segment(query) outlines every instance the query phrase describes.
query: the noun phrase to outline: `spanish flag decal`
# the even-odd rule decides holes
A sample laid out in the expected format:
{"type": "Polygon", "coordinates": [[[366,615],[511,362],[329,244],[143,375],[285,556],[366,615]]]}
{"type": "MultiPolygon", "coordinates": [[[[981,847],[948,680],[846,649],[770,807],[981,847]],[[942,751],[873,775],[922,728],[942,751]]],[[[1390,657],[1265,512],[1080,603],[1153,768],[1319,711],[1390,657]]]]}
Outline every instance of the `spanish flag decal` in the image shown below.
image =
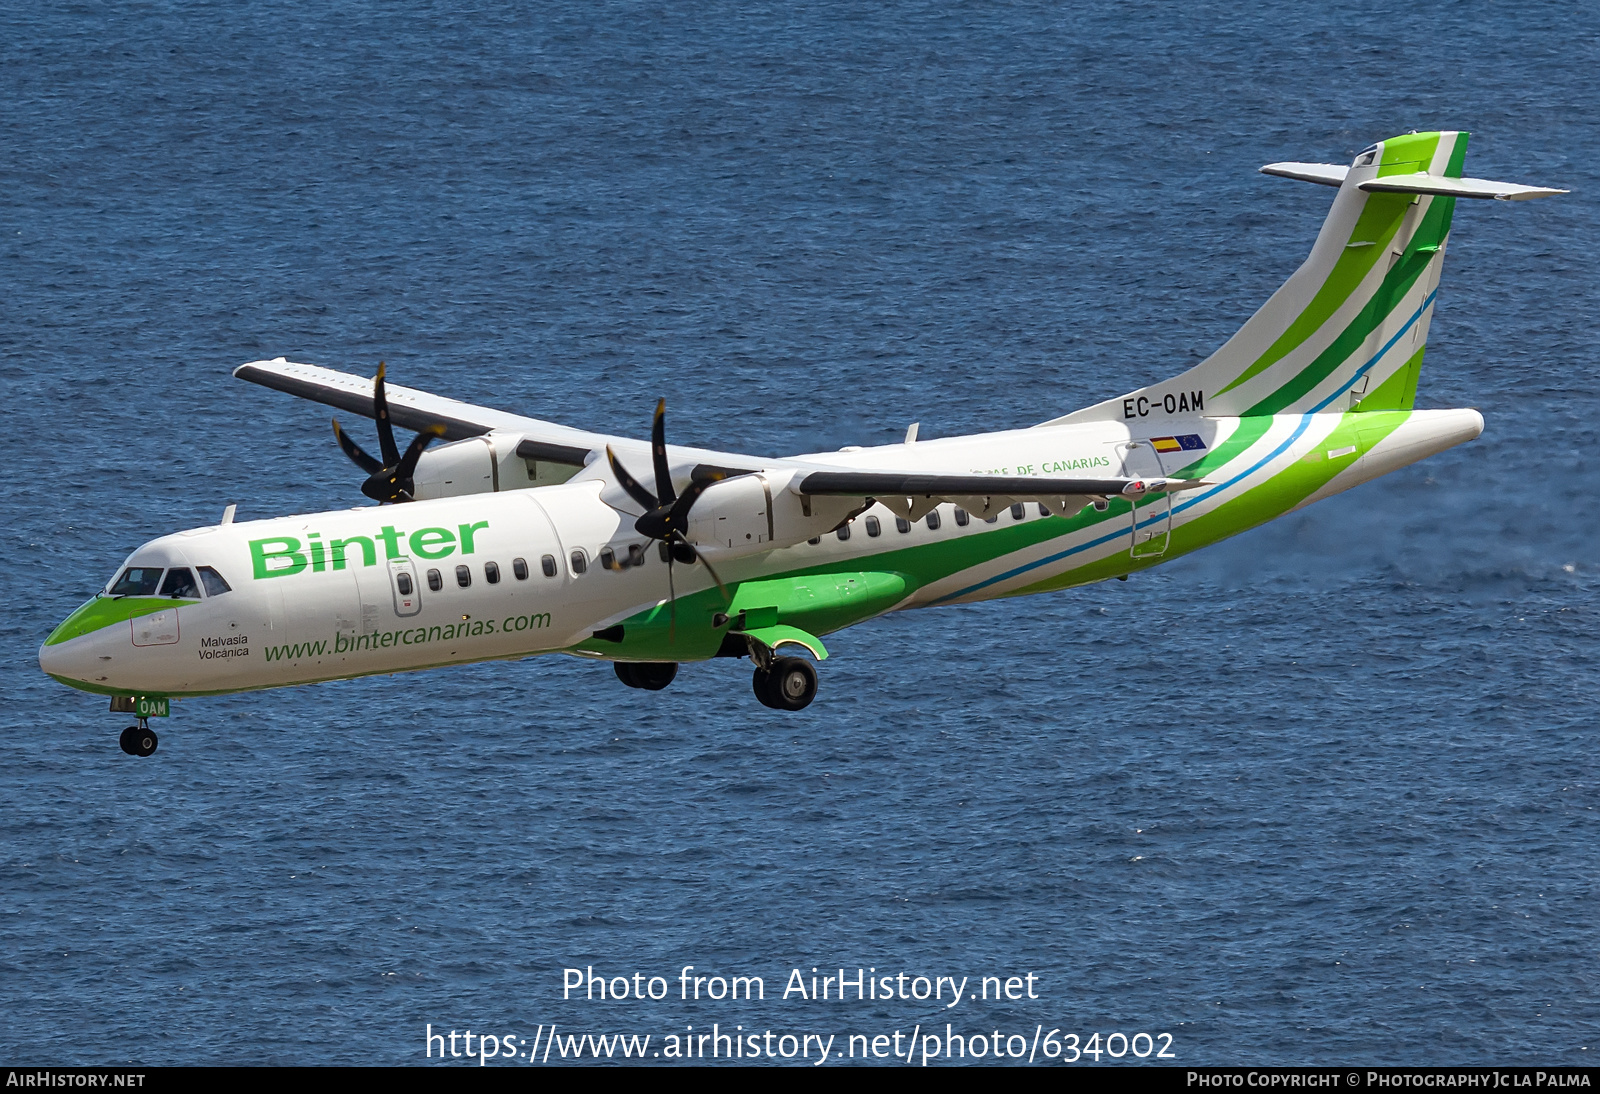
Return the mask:
{"type": "Polygon", "coordinates": [[[1197,450],[1204,450],[1207,446],[1199,435],[1184,435],[1175,437],[1159,437],[1151,439],[1151,444],[1157,452],[1172,452],[1197,450]]]}

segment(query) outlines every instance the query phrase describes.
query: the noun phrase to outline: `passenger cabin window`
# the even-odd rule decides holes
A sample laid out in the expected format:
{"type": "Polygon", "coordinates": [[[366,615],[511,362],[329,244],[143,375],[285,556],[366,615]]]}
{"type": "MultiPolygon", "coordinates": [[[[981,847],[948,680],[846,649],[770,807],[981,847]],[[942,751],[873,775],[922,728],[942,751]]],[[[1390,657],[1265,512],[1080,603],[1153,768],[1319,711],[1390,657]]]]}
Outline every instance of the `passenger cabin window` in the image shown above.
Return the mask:
{"type": "Polygon", "coordinates": [[[526,580],[529,575],[528,567],[525,559],[521,558],[515,558],[512,565],[514,575],[517,580],[526,580]]]}
{"type": "Polygon", "coordinates": [[[216,596],[231,591],[231,587],[215,568],[207,566],[200,566],[198,572],[207,597],[216,596]]]}
{"type": "Polygon", "coordinates": [[[807,540],[808,544],[813,545],[820,545],[821,541],[821,536],[817,537],[813,537],[807,540]]]}
{"type": "Polygon", "coordinates": [[[628,559],[631,566],[642,566],[646,557],[645,552],[645,548],[643,544],[631,544],[628,548],[628,559]]]}
{"type": "Polygon", "coordinates": [[[497,562],[489,561],[484,564],[485,579],[490,584],[497,584],[500,579],[500,570],[497,562]]]}
{"type": "Polygon", "coordinates": [[[443,587],[443,581],[441,573],[438,569],[428,569],[426,576],[429,589],[435,592],[441,591],[443,587]]]}
{"type": "Polygon", "coordinates": [[[957,506],[954,510],[954,518],[957,525],[963,527],[967,526],[970,521],[970,514],[963,508],[957,506]]]}
{"type": "Polygon", "coordinates": [[[109,591],[112,596],[151,596],[156,594],[163,571],[161,567],[128,567],[118,578],[109,591]]]}
{"type": "Polygon", "coordinates": [[[614,551],[609,547],[601,549],[598,558],[599,562],[603,569],[610,570],[616,569],[616,560],[614,551]]]}
{"type": "Polygon", "coordinates": [[[897,517],[896,522],[897,530],[901,533],[908,533],[910,530],[910,524],[905,518],[897,517]]]}
{"type": "Polygon", "coordinates": [[[576,576],[585,573],[587,566],[587,559],[582,549],[572,551],[570,558],[570,563],[572,571],[576,576]]]}
{"type": "Polygon", "coordinates": [[[875,516],[869,516],[865,518],[866,531],[869,537],[878,537],[882,532],[880,520],[875,516]]]}
{"type": "Polygon", "coordinates": [[[191,570],[187,567],[170,569],[162,586],[161,596],[176,599],[200,599],[200,591],[191,570]]]}
{"type": "Polygon", "coordinates": [[[470,567],[466,565],[458,565],[455,569],[458,586],[465,589],[471,585],[472,577],[470,567]]]}
{"type": "Polygon", "coordinates": [[[929,512],[926,517],[926,523],[930,530],[936,530],[940,528],[942,521],[939,511],[936,509],[929,512]]]}
{"type": "Polygon", "coordinates": [[[1039,516],[1046,517],[1050,515],[1049,509],[1042,503],[1038,503],[1037,506],[1039,516]]]}
{"type": "Polygon", "coordinates": [[[553,555],[545,554],[541,560],[541,566],[543,574],[547,577],[552,578],[557,576],[557,564],[553,555]]]}
{"type": "Polygon", "coordinates": [[[658,554],[661,561],[665,563],[670,562],[670,548],[666,540],[658,541],[658,554]]]}
{"type": "Polygon", "coordinates": [[[1014,520],[1022,520],[1025,516],[1025,506],[1021,503],[1016,503],[1011,508],[1011,515],[1014,520]]]}
{"type": "Polygon", "coordinates": [[[837,538],[842,541],[848,540],[851,535],[851,526],[847,523],[840,526],[836,531],[837,538]]]}
{"type": "Polygon", "coordinates": [[[403,596],[410,596],[413,591],[413,583],[410,575],[402,572],[396,575],[396,583],[399,593],[403,596]]]}

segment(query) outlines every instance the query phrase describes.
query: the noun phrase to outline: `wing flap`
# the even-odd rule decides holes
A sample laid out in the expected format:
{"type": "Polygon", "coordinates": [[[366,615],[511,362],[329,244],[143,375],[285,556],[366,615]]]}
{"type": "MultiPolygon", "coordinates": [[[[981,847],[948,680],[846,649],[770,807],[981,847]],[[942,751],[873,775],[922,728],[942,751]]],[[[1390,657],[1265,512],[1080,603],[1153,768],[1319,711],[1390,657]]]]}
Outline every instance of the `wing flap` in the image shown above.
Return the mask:
{"type": "Polygon", "coordinates": [[[1015,498],[1041,498],[1067,496],[1100,497],[1176,491],[1205,485],[1197,480],[1159,479],[1076,479],[1014,476],[926,474],[894,472],[818,471],[803,476],[796,491],[804,495],[872,497],[888,495],[952,498],[1004,495],[1015,498]]]}

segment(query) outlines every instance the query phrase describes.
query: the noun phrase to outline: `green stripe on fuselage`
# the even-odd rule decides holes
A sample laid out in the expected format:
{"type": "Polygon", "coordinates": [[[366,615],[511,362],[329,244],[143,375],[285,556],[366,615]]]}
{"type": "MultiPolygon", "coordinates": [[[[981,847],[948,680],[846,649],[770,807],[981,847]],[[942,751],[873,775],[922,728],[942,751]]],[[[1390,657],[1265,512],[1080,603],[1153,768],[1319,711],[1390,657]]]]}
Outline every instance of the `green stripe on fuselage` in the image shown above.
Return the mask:
{"type": "Polygon", "coordinates": [[[1393,412],[1347,413],[1329,435],[1318,441],[1311,451],[1258,486],[1191,520],[1174,522],[1169,549],[1160,557],[1137,559],[1121,554],[1097,560],[1006,594],[1024,595],[1092,583],[1163,562],[1260,525],[1288,512],[1351,466],[1410,417],[1410,411],[1393,412]],[[1355,445],[1357,450],[1345,458],[1328,459],[1325,452],[1355,445]]]}

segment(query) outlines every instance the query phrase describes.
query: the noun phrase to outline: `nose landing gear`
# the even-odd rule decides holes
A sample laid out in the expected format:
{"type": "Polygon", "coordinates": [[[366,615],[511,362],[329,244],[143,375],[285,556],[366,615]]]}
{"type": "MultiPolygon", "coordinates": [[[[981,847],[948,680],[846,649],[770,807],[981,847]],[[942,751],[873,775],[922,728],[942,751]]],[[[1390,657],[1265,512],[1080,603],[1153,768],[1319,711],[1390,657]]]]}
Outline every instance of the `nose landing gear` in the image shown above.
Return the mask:
{"type": "Polygon", "coordinates": [[[132,756],[147,757],[154,753],[158,745],[158,735],[149,729],[147,719],[139,718],[139,725],[126,728],[120,735],[119,742],[122,751],[132,756]]]}
{"type": "Polygon", "coordinates": [[[663,690],[674,680],[678,670],[678,664],[674,662],[618,662],[613,663],[616,674],[621,681],[629,687],[655,691],[663,690]]]}

